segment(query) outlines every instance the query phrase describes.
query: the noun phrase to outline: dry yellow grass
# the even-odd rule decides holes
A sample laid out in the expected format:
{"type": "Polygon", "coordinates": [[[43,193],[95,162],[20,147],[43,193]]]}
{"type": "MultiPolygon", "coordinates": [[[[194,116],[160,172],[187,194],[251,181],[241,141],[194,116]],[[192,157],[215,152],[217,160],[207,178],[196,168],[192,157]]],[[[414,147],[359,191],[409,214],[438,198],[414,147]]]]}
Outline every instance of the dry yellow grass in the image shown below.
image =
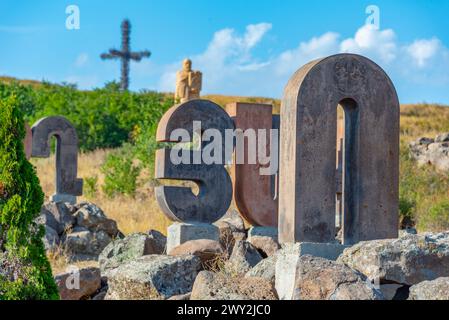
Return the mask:
{"type": "MultiPolygon", "coordinates": [[[[157,230],[165,234],[169,221],[160,210],[156,202],[151,184],[142,182],[134,198],[123,196],[115,197],[111,199],[105,196],[99,187],[97,193],[91,197],[84,195],[78,198],[78,201],[86,200],[94,203],[100,207],[108,217],[117,221],[119,228],[123,233],[128,234],[134,232],[145,232],[151,229],[157,230]]],[[[78,162],[78,177],[83,178],[98,176],[98,187],[103,184],[103,176],[100,169],[109,150],[97,150],[93,152],[80,154],[78,162]]],[[[49,158],[41,159],[33,158],[31,161],[36,167],[39,178],[44,192],[47,198],[53,194],[55,189],[55,160],[54,155],[49,158]]],[[[144,180],[147,174],[142,173],[141,180],[144,180]]]]}

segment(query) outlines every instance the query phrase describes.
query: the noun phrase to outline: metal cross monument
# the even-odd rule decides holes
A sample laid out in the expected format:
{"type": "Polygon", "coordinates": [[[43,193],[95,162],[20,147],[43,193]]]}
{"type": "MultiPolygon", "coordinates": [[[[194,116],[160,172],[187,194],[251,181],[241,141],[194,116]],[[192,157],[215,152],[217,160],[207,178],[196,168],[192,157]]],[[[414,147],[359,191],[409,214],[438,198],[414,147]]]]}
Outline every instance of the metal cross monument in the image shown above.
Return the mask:
{"type": "Polygon", "coordinates": [[[114,49],[110,49],[108,53],[104,53],[100,56],[103,60],[110,59],[121,59],[121,82],[120,86],[122,90],[127,90],[129,85],[129,66],[131,59],[138,62],[142,60],[142,58],[146,58],[150,57],[151,53],[147,50],[139,52],[132,52],[130,46],[130,39],[131,25],[129,20],[124,20],[121,25],[122,39],[121,50],[114,49]]]}

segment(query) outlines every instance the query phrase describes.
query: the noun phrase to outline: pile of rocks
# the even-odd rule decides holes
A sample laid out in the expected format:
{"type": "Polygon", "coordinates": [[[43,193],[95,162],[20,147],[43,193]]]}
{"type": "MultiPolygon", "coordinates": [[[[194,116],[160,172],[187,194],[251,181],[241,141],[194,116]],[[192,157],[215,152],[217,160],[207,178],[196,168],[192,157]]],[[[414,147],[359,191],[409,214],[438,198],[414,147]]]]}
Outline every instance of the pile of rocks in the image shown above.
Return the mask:
{"type": "Polygon", "coordinates": [[[438,170],[445,171],[449,171],[449,133],[439,135],[434,139],[427,138],[423,137],[415,141],[410,144],[410,148],[412,157],[418,161],[418,163],[422,165],[427,164],[431,164],[435,166],[438,170]]]}
{"type": "Polygon", "coordinates": [[[103,211],[94,204],[85,202],[75,205],[71,205],[67,203],[48,202],[42,207],[40,216],[37,218],[36,222],[45,226],[46,234],[45,232],[44,243],[47,251],[63,250],[71,262],[74,261],[97,260],[99,255],[113,239],[123,236],[117,227],[117,223],[114,220],[107,218],[103,211]]]}
{"type": "MultiPolygon", "coordinates": [[[[98,258],[99,268],[87,267],[76,272],[80,285],[78,289],[66,289],[74,273],[68,272],[55,276],[63,299],[123,300],[127,299],[148,300],[162,299],[179,300],[248,300],[264,299],[335,300],[449,299],[449,232],[436,234],[423,234],[403,233],[399,239],[378,240],[362,242],[346,249],[337,257],[323,258],[301,253],[290,246],[280,246],[274,236],[254,231],[245,231],[243,223],[235,215],[229,214],[224,222],[218,222],[222,236],[220,241],[206,240],[193,240],[176,247],[167,256],[165,236],[156,231],[132,234],[122,238],[118,237],[105,246],[98,258]],[[228,247],[230,239],[233,245],[230,251],[228,247]]],[[[92,212],[93,205],[83,204],[75,213],[84,208],[76,217],[85,216],[86,212],[92,212]]],[[[85,222],[84,227],[94,233],[107,228],[88,229],[85,222]]]]}

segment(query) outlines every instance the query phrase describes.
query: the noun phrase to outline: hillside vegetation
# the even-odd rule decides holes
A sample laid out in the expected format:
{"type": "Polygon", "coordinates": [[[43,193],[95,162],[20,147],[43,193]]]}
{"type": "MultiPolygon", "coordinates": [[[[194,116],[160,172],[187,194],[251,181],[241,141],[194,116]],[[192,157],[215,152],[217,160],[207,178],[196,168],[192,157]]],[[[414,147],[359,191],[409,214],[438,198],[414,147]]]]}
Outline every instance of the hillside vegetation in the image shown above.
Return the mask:
{"type": "MultiPolygon", "coordinates": [[[[18,98],[28,121],[32,122],[40,117],[59,114],[67,117],[77,128],[80,137],[79,176],[85,180],[84,199],[97,203],[112,218],[118,221],[119,226],[123,232],[145,231],[151,228],[165,233],[169,222],[161,213],[154,198],[153,187],[156,183],[153,179],[153,155],[157,145],[154,140],[154,134],[157,123],[161,116],[173,103],[172,95],[153,92],[127,93],[119,92],[117,84],[111,83],[104,88],[91,91],[80,91],[69,85],[58,86],[46,83],[37,83],[23,84],[11,80],[2,83],[0,78],[0,99],[15,93],[18,98]]],[[[401,106],[400,212],[403,225],[416,224],[421,231],[436,231],[449,229],[449,174],[438,172],[431,166],[418,167],[409,155],[408,143],[422,136],[433,137],[442,132],[449,132],[449,107],[438,105],[418,104],[401,106]]],[[[47,159],[33,159],[44,191],[47,197],[54,192],[54,157],[47,159]]],[[[232,102],[270,103],[274,105],[274,112],[279,114],[280,100],[267,98],[209,95],[201,98],[211,100],[222,106],[232,102]]]]}

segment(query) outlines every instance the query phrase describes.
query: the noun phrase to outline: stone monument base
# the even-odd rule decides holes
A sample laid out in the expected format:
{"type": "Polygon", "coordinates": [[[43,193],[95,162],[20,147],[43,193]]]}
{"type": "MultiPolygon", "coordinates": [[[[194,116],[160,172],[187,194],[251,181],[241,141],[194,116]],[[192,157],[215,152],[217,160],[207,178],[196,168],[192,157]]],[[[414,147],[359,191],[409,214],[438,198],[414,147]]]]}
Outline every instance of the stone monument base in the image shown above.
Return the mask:
{"type": "Polygon", "coordinates": [[[293,294],[299,258],[305,255],[309,255],[323,258],[335,261],[344,250],[347,246],[336,243],[319,243],[302,242],[298,243],[287,243],[282,245],[282,249],[278,253],[275,274],[275,286],[280,300],[290,300],[293,294]]]}
{"type": "Polygon", "coordinates": [[[76,204],[77,198],[76,200],[76,196],[71,195],[67,194],[54,194],[50,197],[50,201],[57,203],[68,203],[73,205],[76,204]]]}
{"type": "Polygon", "coordinates": [[[196,240],[205,239],[219,241],[220,234],[219,232],[219,228],[211,224],[201,223],[174,223],[168,227],[167,232],[167,255],[176,247],[188,241],[192,240],[196,240]]]}

